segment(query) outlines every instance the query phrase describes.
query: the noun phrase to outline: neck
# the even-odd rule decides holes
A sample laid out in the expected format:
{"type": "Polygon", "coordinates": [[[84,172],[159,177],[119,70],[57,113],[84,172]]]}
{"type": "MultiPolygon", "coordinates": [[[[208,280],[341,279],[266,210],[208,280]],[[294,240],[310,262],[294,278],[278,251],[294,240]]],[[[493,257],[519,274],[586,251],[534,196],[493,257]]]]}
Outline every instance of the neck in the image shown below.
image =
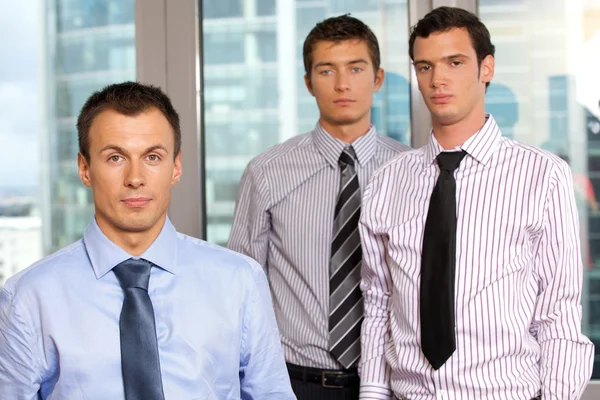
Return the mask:
{"type": "Polygon", "coordinates": [[[96,217],[96,221],[100,229],[105,236],[114,243],[129,254],[133,256],[140,256],[149,248],[159,235],[166,221],[166,213],[149,229],[141,232],[119,230],[119,229],[109,224],[102,218],[96,217]]]}
{"type": "Polygon", "coordinates": [[[457,123],[451,124],[445,124],[440,121],[432,120],[432,125],[434,137],[442,147],[446,150],[452,149],[462,145],[471,137],[482,128],[486,121],[485,114],[482,110],[481,112],[473,113],[466,118],[457,123]]]}
{"type": "Polygon", "coordinates": [[[370,116],[356,123],[345,125],[332,124],[325,120],[321,117],[319,121],[320,125],[332,136],[346,143],[351,143],[368,132],[370,128],[370,116]]]}

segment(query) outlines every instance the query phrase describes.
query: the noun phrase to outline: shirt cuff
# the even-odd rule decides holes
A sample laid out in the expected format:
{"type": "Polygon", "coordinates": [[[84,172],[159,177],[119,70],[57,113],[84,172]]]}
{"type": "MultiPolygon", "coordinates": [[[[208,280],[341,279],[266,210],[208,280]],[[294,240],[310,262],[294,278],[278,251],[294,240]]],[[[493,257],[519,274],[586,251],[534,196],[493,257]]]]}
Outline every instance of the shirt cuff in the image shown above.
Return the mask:
{"type": "Polygon", "coordinates": [[[371,384],[365,384],[361,385],[359,399],[362,400],[392,400],[392,394],[391,390],[387,387],[371,384]]]}

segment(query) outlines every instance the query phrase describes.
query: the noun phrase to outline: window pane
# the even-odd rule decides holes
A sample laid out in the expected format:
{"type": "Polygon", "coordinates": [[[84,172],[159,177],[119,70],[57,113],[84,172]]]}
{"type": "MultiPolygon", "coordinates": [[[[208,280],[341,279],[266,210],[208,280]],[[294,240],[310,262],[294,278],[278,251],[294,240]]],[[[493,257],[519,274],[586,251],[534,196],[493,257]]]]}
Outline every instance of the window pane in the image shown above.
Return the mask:
{"type": "Polygon", "coordinates": [[[40,1],[14,2],[0,14],[0,59],[12,61],[0,64],[0,141],[5,149],[0,165],[0,286],[10,276],[47,254],[80,238],[93,213],[92,193],[80,181],[77,174],[77,133],[75,128],[76,118],[86,98],[93,92],[108,84],[118,81],[135,79],[134,0],[59,0],[46,2],[40,1]]]}
{"type": "MultiPolygon", "coordinates": [[[[596,0],[586,0],[574,3],[566,0],[513,0],[509,1],[481,0],[479,9],[482,20],[489,28],[493,42],[496,46],[496,62],[495,75],[486,95],[487,110],[492,113],[506,136],[553,151],[568,160],[572,169],[579,211],[585,276],[583,304],[584,308],[584,331],[596,345],[596,351],[600,353],[600,217],[596,196],[600,195],[600,124],[599,120],[600,76],[597,72],[600,64],[600,3],[596,0]]],[[[600,379],[600,356],[597,352],[593,378],[600,379]]]]}
{"type": "Polygon", "coordinates": [[[409,120],[409,93],[407,77],[409,71],[407,2],[395,0],[340,1],[334,0],[276,2],[272,0],[257,0],[246,2],[228,1],[219,2],[201,2],[203,9],[204,104],[206,156],[206,194],[208,221],[207,231],[209,240],[223,245],[228,239],[238,185],[242,173],[250,159],[269,148],[293,136],[313,129],[318,119],[318,111],[314,99],[305,88],[303,77],[302,47],[305,37],[316,23],[330,16],[349,13],[365,22],[377,34],[382,50],[382,66],[386,71],[385,83],[375,98],[372,110],[372,120],[381,134],[390,136],[405,143],[410,143],[409,120]],[[295,121],[292,127],[287,121],[295,121]]]}
{"type": "Polygon", "coordinates": [[[226,18],[239,17],[243,15],[243,0],[221,0],[217,1],[202,1],[203,11],[203,17],[206,19],[219,19],[226,18]]]}
{"type": "Polygon", "coordinates": [[[256,0],[257,14],[257,15],[262,16],[275,15],[276,4],[276,0],[256,0]]]}

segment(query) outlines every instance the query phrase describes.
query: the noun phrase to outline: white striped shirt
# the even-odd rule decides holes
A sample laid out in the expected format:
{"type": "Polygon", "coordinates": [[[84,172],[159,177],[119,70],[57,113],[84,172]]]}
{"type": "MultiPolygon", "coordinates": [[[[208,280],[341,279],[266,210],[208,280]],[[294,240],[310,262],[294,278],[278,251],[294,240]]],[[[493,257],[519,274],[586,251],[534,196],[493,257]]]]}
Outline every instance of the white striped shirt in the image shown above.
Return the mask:
{"type": "Polygon", "coordinates": [[[364,253],[361,288],[365,299],[365,320],[362,328],[361,399],[389,399],[392,391],[397,398],[415,400],[436,399],[530,399],[541,391],[543,400],[580,398],[592,372],[594,346],[581,332],[581,304],[582,272],[577,214],[570,170],[566,163],[550,153],[502,137],[493,117],[489,116],[483,128],[458,148],[468,152],[456,172],[457,230],[455,305],[456,351],[437,372],[431,367],[420,348],[419,297],[422,241],[430,197],[440,172],[434,159],[443,150],[432,135],[429,145],[402,154],[374,173],[371,185],[365,190],[360,227],[364,253]]]}
{"type": "MultiPolygon", "coordinates": [[[[254,258],[265,268],[268,276],[286,362],[309,367],[328,369],[341,369],[340,364],[329,354],[329,272],[334,210],[341,177],[338,160],[346,144],[327,133],[318,123],[314,131],[294,137],[258,156],[249,163],[241,180],[233,225],[228,247],[254,258]]],[[[361,188],[365,188],[373,171],[387,161],[408,148],[400,143],[378,135],[372,126],[369,131],[352,143],[357,157],[356,170],[361,188]]]]}

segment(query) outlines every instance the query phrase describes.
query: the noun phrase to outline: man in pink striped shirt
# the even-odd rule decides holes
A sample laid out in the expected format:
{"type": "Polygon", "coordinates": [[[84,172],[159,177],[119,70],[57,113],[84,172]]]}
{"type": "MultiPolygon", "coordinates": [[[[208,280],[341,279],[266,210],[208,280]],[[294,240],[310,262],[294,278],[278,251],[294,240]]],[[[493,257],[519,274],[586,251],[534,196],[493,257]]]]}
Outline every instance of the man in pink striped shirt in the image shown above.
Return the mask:
{"type": "Polygon", "coordinates": [[[364,195],[360,227],[363,251],[362,284],[366,313],[362,329],[361,399],[580,399],[591,375],[595,347],[581,332],[582,268],[578,221],[569,166],[554,154],[503,137],[493,117],[485,112],[485,91],[494,74],[494,50],[488,30],[475,15],[459,8],[439,7],[428,14],[414,27],[409,42],[409,51],[415,67],[419,88],[432,117],[432,134],[427,146],[403,153],[376,171],[364,195]]]}

